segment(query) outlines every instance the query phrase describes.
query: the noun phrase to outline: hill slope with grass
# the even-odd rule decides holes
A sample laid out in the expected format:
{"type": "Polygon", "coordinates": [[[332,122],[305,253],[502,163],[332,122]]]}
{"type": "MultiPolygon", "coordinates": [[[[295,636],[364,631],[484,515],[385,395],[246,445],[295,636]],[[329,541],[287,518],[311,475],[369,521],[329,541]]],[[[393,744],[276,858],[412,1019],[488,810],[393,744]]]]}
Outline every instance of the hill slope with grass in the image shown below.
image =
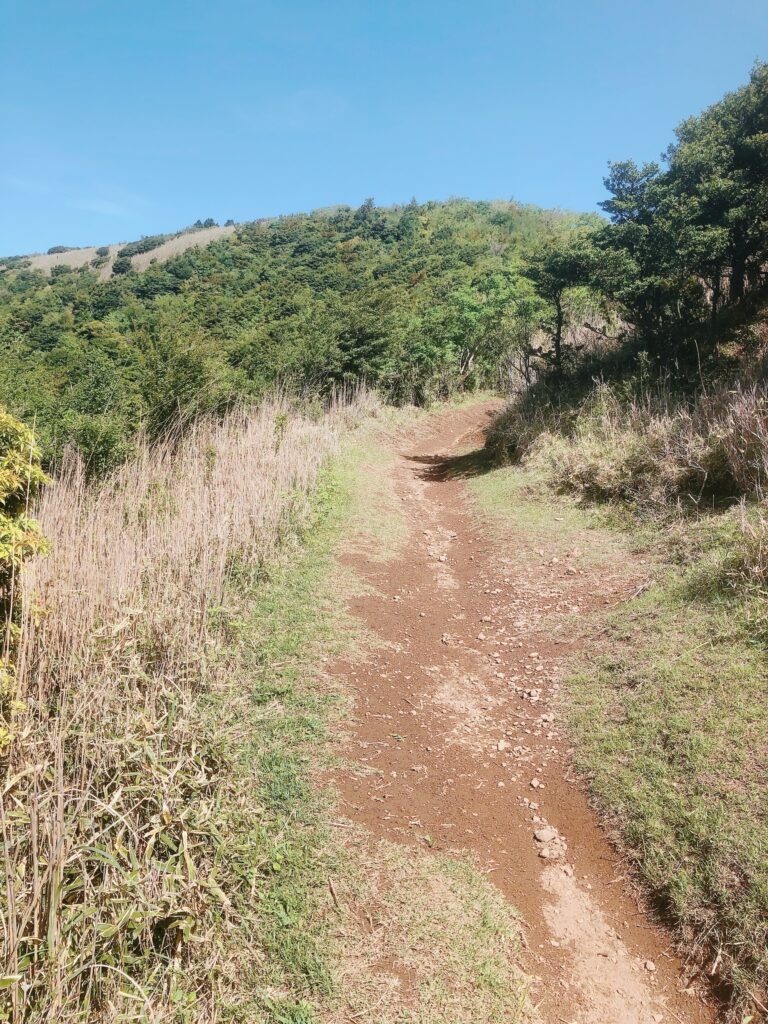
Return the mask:
{"type": "Polygon", "coordinates": [[[172,419],[225,410],[239,400],[262,396],[277,387],[328,394],[336,387],[364,379],[394,401],[424,401],[496,379],[532,300],[531,288],[520,272],[524,254],[536,240],[591,219],[504,202],[455,201],[379,209],[370,200],[356,210],[342,208],[244,225],[229,235],[138,270],[135,263],[196,234],[165,242],[157,249],[125,258],[124,272],[102,281],[97,270],[56,266],[49,275],[16,266],[0,272],[0,403],[36,427],[46,459],[57,456],[67,444],[74,444],[98,471],[116,464],[130,452],[133,439],[142,431],[157,437],[172,419]]]}
{"type": "MultiPolygon", "coordinates": [[[[130,268],[137,271],[145,270],[154,262],[160,263],[191,248],[206,245],[216,240],[230,236],[235,230],[234,223],[223,226],[195,227],[175,234],[153,236],[131,243],[124,242],[99,246],[81,247],[54,246],[45,253],[0,259],[0,269],[18,267],[50,274],[63,272],[57,268],[79,269],[96,272],[100,280],[107,280],[115,274],[115,263],[120,257],[130,259],[130,268]]],[[[127,265],[118,264],[118,272],[127,265]]]]}

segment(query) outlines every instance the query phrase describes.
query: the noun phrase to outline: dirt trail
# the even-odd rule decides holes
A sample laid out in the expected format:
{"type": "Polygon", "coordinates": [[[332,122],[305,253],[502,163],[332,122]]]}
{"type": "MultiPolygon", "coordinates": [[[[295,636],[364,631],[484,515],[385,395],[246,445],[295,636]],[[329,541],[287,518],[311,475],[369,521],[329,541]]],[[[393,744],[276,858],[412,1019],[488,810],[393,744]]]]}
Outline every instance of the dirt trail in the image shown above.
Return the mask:
{"type": "Polygon", "coordinates": [[[372,589],[350,608],[383,642],[365,663],[334,665],[356,698],[356,712],[344,754],[369,769],[339,778],[343,813],[378,836],[446,851],[472,849],[496,885],[521,912],[525,937],[524,968],[537,980],[532,997],[545,1024],[648,1024],[713,1021],[713,1012],[683,986],[681,966],[670,950],[670,938],[640,911],[622,877],[623,868],[600,830],[584,794],[570,772],[567,742],[559,730],[552,702],[563,657],[574,648],[573,613],[584,616],[597,605],[626,599],[637,585],[638,567],[629,564],[585,565],[578,557],[562,560],[523,533],[514,549],[493,540],[479,524],[464,482],[446,470],[463,463],[452,456],[480,443],[489,405],[435,415],[399,442],[394,481],[410,530],[404,551],[385,564],[354,555],[348,560],[372,589]]]}

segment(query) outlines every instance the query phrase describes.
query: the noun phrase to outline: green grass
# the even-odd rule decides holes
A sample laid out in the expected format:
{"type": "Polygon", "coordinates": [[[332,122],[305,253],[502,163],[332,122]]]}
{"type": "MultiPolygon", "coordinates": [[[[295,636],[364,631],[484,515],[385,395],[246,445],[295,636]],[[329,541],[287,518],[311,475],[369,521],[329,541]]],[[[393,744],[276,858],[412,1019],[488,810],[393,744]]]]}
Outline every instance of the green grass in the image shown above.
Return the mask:
{"type": "Polygon", "coordinates": [[[526,543],[542,539],[552,541],[561,533],[567,541],[573,531],[584,528],[589,522],[582,511],[569,499],[552,495],[539,475],[516,467],[506,466],[492,469],[470,480],[470,489],[489,524],[501,538],[516,538],[526,543]]]}
{"type": "Polygon", "coordinates": [[[224,656],[231,660],[231,686],[207,700],[208,727],[220,737],[229,773],[229,796],[220,824],[221,840],[217,866],[228,879],[238,878],[233,918],[237,923],[230,935],[232,975],[221,991],[221,1011],[226,1021],[315,1021],[314,1005],[332,991],[331,965],[326,948],[327,873],[335,867],[327,826],[328,795],[311,781],[329,741],[329,725],[344,708],[343,696],[319,680],[319,657],[347,648],[355,639],[338,608],[339,592],[327,585],[333,550],[350,502],[337,468],[328,469],[314,498],[315,512],[310,522],[278,562],[250,581],[243,570],[235,598],[241,614],[226,623],[230,642],[224,656]]]}
{"type": "Polygon", "coordinates": [[[354,910],[341,925],[345,955],[355,966],[343,998],[348,1015],[341,1019],[361,1019],[377,1024],[511,1024],[532,1020],[527,1000],[527,982],[514,965],[519,951],[519,923],[506,901],[468,857],[440,856],[384,842],[365,842],[352,858],[352,872],[338,892],[342,903],[348,895],[354,910]],[[360,921],[370,920],[374,925],[361,934],[360,921]]]}
{"type": "Polygon", "coordinates": [[[760,991],[768,978],[768,805],[766,743],[768,728],[768,670],[763,649],[755,644],[742,602],[735,598],[692,599],[685,578],[672,574],[631,605],[611,617],[607,650],[591,653],[570,680],[571,724],[577,744],[577,763],[590,776],[592,789],[620,831],[624,845],[653,893],[693,943],[699,943],[710,970],[716,958],[719,973],[735,986],[738,998],[760,991]]]}
{"type": "Polygon", "coordinates": [[[619,507],[588,508],[547,489],[535,468],[499,468],[473,481],[472,488],[491,530],[515,547],[543,543],[568,548],[579,542],[591,561],[621,557],[622,547],[645,549],[655,581],[647,593],[606,615],[599,641],[583,648],[565,680],[565,709],[578,762],[617,842],[627,852],[646,888],[676,928],[694,962],[719,975],[733,990],[733,1008],[748,1007],[754,996],[763,1003],[768,985],[768,665],[765,654],[766,598],[733,584],[732,567],[738,559],[731,512],[661,528],[634,520],[619,507]]]}

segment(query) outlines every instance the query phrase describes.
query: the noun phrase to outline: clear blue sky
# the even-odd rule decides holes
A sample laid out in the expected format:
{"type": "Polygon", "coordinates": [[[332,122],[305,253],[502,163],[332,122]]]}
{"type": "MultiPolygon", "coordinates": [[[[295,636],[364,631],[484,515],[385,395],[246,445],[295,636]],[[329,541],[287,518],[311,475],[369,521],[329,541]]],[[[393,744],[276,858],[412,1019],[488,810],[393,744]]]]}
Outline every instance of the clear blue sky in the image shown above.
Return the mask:
{"type": "Polygon", "coordinates": [[[241,220],[339,203],[359,204],[369,194],[382,204],[462,195],[474,198],[510,197],[547,206],[595,209],[608,159],[655,159],[671,139],[674,124],[744,82],[755,59],[768,57],[768,2],[761,0],[463,0],[171,0],[0,0],[0,86],[3,98],[0,173],[0,255],[45,249],[54,244],[91,245],[175,229],[203,217],[241,220]]]}

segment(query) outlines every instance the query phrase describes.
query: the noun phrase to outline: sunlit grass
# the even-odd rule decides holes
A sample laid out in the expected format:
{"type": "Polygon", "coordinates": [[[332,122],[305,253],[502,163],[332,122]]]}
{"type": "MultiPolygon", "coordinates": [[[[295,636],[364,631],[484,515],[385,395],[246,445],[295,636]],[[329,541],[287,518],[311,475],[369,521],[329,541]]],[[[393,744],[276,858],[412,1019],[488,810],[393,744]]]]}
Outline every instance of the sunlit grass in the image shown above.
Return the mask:
{"type": "Polygon", "coordinates": [[[545,452],[522,466],[496,468],[471,483],[488,529],[512,547],[531,548],[544,541],[553,549],[577,545],[592,562],[621,557],[622,548],[642,550],[654,581],[650,589],[597,621],[572,624],[578,636],[598,635],[598,642],[588,640],[566,674],[564,708],[574,746],[576,763],[586,777],[614,838],[627,853],[654,899],[676,927],[690,960],[729,983],[734,989],[734,1006],[755,1006],[768,984],[768,672],[765,656],[767,605],[760,581],[760,522],[755,527],[756,555],[746,547],[744,518],[755,519],[757,511],[737,508],[695,517],[638,518],[621,505],[586,506],[571,495],[554,494],[545,452]]]}

